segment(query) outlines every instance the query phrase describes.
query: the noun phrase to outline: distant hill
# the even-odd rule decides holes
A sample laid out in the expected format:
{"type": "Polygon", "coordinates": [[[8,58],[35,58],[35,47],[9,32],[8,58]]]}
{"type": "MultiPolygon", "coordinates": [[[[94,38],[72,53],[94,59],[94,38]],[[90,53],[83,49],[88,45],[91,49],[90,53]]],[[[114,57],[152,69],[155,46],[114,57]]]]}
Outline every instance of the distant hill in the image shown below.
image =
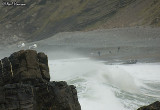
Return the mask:
{"type": "MultiPolygon", "coordinates": [[[[30,0],[18,0],[17,3],[23,3],[27,6],[12,6],[0,5],[0,41],[1,45],[10,44],[15,43],[21,41],[32,41],[44,39],[49,37],[59,32],[70,31],[85,31],[97,29],[117,28],[122,27],[141,26],[145,26],[160,27],[160,0],[34,0],[36,1],[30,0]]],[[[1,4],[4,4],[4,0],[3,1],[1,4]]],[[[13,3],[16,0],[12,0],[13,3]]],[[[6,1],[12,1],[8,0],[6,1]]]]}

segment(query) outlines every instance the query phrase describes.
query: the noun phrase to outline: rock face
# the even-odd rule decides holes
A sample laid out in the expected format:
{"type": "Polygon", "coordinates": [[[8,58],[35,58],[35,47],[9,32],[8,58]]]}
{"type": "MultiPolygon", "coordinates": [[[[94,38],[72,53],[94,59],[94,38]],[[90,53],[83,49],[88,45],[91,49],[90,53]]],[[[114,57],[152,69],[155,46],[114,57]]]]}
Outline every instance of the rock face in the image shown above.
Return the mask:
{"type": "Polygon", "coordinates": [[[142,107],[136,110],[160,110],[160,102],[158,101],[155,102],[147,106],[142,107]]]}
{"type": "Polygon", "coordinates": [[[50,82],[50,77],[49,73],[48,60],[47,56],[43,53],[37,53],[36,51],[32,50],[21,50],[21,51],[13,53],[10,57],[7,57],[1,60],[0,61],[0,109],[3,110],[81,110],[80,104],[79,104],[77,96],[77,92],[74,86],[72,85],[67,85],[67,83],[62,81],[60,82],[50,82]]]}

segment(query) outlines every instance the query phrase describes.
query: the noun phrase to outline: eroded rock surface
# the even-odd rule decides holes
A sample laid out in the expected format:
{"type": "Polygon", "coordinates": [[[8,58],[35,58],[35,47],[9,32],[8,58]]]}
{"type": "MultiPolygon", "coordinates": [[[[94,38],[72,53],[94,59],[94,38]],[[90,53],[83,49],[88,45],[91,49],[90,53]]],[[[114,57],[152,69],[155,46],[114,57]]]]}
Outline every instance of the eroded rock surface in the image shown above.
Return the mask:
{"type": "Polygon", "coordinates": [[[63,81],[59,82],[50,82],[50,79],[48,63],[48,56],[43,53],[37,53],[36,51],[32,50],[21,50],[21,51],[13,53],[10,57],[3,58],[0,62],[0,110],[82,110],[78,101],[77,92],[74,85],[67,85],[67,83],[63,81]]]}
{"type": "Polygon", "coordinates": [[[158,101],[155,102],[147,106],[142,107],[136,110],[160,110],[160,102],[158,101]]]}

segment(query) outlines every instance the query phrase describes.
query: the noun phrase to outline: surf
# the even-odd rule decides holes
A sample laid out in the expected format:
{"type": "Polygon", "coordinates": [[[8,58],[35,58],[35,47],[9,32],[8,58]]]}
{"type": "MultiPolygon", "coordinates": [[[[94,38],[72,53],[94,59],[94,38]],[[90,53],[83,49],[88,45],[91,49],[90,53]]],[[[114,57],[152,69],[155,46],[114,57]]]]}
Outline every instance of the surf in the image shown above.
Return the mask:
{"type": "Polygon", "coordinates": [[[147,81],[151,78],[151,82],[157,78],[157,79],[160,83],[160,79],[158,79],[160,68],[159,70],[160,66],[159,64],[147,64],[147,63],[128,65],[121,65],[115,64],[111,65],[105,64],[101,61],[95,61],[88,58],[73,58],[68,59],[50,60],[49,61],[51,77],[51,80],[66,80],[69,84],[73,84],[77,87],[79,100],[81,104],[82,108],[82,110],[104,110],[108,109],[113,110],[133,110],[143,105],[148,104],[148,103],[159,99],[159,95],[155,94],[158,91],[154,91],[154,87],[151,93],[146,91],[149,90],[149,86],[144,82],[147,81]],[[144,98],[149,100],[148,101],[144,100],[144,98]]]}

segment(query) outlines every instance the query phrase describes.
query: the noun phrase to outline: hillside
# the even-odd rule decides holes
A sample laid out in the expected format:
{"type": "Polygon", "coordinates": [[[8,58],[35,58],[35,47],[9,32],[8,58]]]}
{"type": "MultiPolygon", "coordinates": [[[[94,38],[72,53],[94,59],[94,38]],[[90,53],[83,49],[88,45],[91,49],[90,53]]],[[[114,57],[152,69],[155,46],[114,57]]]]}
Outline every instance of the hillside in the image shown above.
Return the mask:
{"type": "Polygon", "coordinates": [[[133,2],[125,7],[124,8],[120,8],[117,12],[117,13],[110,17],[109,19],[101,21],[93,26],[91,27],[94,29],[98,28],[96,27],[103,28],[112,28],[119,27],[117,28],[124,27],[142,26],[160,27],[160,0],[135,0],[137,1],[133,2]]]}
{"type": "MultiPolygon", "coordinates": [[[[59,32],[70,31],[85,31],[102,28],[126,27],[133,26],[151,26],[156,27],[160,26],[160,1],[158,0],[39,0],[35,1],[31,0],[18,0],[17,3],[25,3],[27,6],[10,6],[0,5],[0,41],[1,45],[10,44],[15,43],[21,41],[32,41],[44,39],[49,37],[59,32]]],[[[13,3],[16,0],[12,0],[13,3]]]]}

